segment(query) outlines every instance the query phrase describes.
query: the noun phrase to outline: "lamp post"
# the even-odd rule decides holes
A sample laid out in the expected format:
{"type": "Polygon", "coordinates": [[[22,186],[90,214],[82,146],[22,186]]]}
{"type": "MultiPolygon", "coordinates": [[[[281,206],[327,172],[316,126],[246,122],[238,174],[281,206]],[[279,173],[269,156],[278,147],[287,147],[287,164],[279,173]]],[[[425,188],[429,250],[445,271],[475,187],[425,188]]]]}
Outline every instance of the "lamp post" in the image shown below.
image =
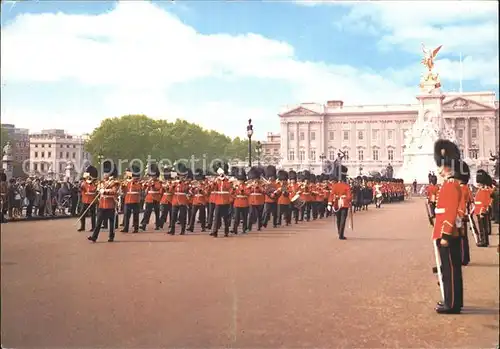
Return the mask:
{"type": "Polygon", "coordinates": [[[325,154],[323,152],[319,157],[321,161],[321,166],[320,170],[322,174],[324,171],[324,162],[326,158],[325,154]]]}
{"type": "Polygon", "coordinates": [[[250,119],[249,118],[247,128],[248,143],[248,147],[249,165],[250,169],[252,166],[252,158],[251,149],[252,151],[251,144],[251,140],[253,133],[253,125],[251,124],[252,120],[250,119]]]}
{"type": "Polygon", "coordinates": [[[361,177],[363,169],[363,168],[360,164],[359,169],[359,174],[361,177]]]}
{"type": "Polygon", "coordinates": [[[260,141],[258,141],[256,145],[256,151],[258,163],[259,168],[261,164],[261,162],[260,164],[261,156],[262,145],[260,141]]]}

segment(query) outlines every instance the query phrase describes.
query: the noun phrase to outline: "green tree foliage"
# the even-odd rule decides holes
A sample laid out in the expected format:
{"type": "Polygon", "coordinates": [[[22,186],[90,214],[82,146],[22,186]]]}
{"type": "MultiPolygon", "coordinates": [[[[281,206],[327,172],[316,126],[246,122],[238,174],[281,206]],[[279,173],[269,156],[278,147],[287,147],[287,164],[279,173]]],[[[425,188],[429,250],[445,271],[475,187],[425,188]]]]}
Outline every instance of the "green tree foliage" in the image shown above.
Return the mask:
{"type": "Polygon", "coordinates": [[[1,127],[0,128],[0,146],[2,151],[3,149],[3,148],[8,141],[9,141],[9,137],[8,132],[5,128],[1,127]]]}
{"type": "MultiPolygon", "coordinates": [[[[178,120],[171,122],[164,120],[155,120],[143,115],[127,115],[125,116],[105,119],[91,134],[85,148],[96,160],[100,155],[116,161],[138,159],[145,162],[149,156],[154,160],[168,159],[172,162],[181,159],[200,159],[197,164],[201,166],[202,159],[207,160],[207,165],[214,159],[232,160],[237,159],[245,162],[248,158],[248,139],[238,137],[234,139],[212,130],[206,130],[196,124],[190,123],[184,120],[178,120]]],[[[252,158],[256,161],[255,144],[252,144],[252,158]]]]}

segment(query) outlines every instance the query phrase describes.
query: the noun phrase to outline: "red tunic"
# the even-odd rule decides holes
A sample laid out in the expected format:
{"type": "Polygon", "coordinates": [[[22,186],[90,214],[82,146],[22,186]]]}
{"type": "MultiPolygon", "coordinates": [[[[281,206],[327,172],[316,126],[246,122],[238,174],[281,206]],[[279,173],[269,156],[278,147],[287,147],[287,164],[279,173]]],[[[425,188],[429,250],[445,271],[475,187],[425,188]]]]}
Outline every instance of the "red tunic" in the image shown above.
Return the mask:
{"type": "Polygon", "coordinates": [[[459,181],[452,178],[445,181],[439,190],[437,202],[435,210],[436,218],[432,238],[434,240],[442,238],[443,235],[454,236],[458,236],[458,231],[456,225],[456,221],[459,216],[458,215],[459,207],[462,194],[459,181]]]}
{"type": "Polygon", "coordinates": [[[81,193],[82,203],[85,204],[91,204],[94,200],[97,194],[97,187],[98,186],[93,183],[83,182],[81,185],[81,193]]]}

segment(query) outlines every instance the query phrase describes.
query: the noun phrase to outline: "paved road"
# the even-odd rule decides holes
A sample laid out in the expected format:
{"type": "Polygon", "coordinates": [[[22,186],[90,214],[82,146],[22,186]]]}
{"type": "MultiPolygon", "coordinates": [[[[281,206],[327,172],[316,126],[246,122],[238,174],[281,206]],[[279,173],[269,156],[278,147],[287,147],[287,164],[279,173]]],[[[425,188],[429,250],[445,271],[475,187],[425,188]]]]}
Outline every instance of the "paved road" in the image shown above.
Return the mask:
{"type": "Polygon", "coordinates": [[[498,257],[496,251],[497,235],[491,240],[495,246],[487,249],[472,248],[472,264],[465,269],[465,310],[463,315],[438,316],[432,311],[440,293],[431,270],[433,258],[430,236],[421,199],[412,201],[356,214],[354,231],[347,233],[348,241],[337,240],[332,222],[323,220],[241,236],[215,239],[201,234],[173,237],[156,232],[127,235],[119,233],[115,243],[106,243],[107,235],[101,237],[102,243],[92,244],[85,240],[86,233],[77,233],[69,220],[7,224],[2,227],[2,344],[6,347],[115,347],[126,348],[181,347],[199,348],[216,347],[260,348],[445,347],[490,347],[498,341],[498,257]]]}

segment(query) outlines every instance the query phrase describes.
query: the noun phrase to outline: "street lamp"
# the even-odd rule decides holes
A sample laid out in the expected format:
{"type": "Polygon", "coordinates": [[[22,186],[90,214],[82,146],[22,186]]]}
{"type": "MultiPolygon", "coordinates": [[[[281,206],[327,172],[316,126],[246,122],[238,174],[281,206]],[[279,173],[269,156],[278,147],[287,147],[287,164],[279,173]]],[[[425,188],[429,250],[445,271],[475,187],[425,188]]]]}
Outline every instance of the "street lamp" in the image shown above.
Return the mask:
{"type": "Polygon", "coordinates": [[[363,169],[363,168],[361,165],[359,168],[359,174],[361,177],[363,169]]]}
{"type": "Polygon", "coordinates": [[[260,141],[258,141],[256,145],[256,150],[257,156],[258,164],[259,168],[261,164],[260,165],[261,155],[262,145],[260,141]]]}
{"type": "Polygon", "coordinates": [[[248,143],[248,147],[249,165],[250,169],[252,166],[251,144],[251,140],[253,133],[253,125],[251,124],[252,120],[250,119],[249,118],[247,128],[248,143]]]}
{"type": "Polygon", "coordinates": [[[325,154],[323,152],[319,157],[321,161],[321,167],[320,169],[322,174],[324,171],[324,162],[326,158],[325,154]]]}

